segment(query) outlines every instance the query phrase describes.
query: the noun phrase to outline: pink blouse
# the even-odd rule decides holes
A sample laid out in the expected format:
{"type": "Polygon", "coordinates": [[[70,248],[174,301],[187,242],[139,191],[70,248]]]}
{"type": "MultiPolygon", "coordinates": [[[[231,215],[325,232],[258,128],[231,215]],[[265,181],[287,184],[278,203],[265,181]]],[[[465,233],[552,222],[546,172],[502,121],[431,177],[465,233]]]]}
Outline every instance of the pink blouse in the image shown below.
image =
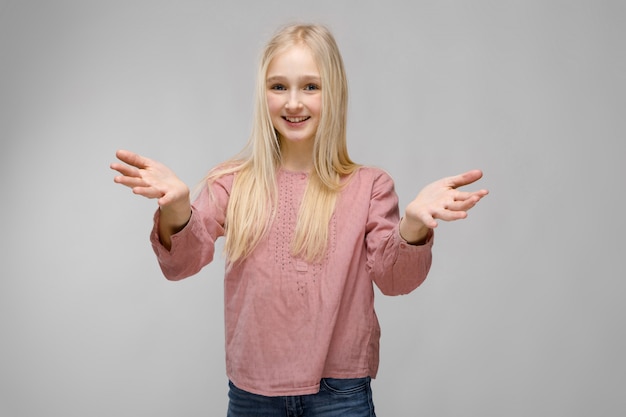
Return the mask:
{"type": "MultiPolygon", "coordinates": [[[[344,378],[375,377],[378,369],[380,328],[374,308],[373,281],[385,295],[406,294],[418,287],[426,277],[431,264],[432,232],[424,245],[410,245],[399,236],[398,200],[391,177],[379,168],[361,167],[341,193],[329,226],[329,242],[327,254],[321,261],[313,263],[292,256],[289,249],[300,202],[308,180],[307,174],[280,170],[277,177],[279,200],[276,218],[267,234],[248,258],[225,270],[225,312],[226,368],[228,377],[237,387],[253,393],[269,396],[310,394],[318,392],[321,378],[344,378]]],[[[151,241],[164,275],[171,280],[178,280],[195,274],[213,259],[216,239],[224,234],[224,222],[233,176],[227,175],[212,184],[212,200],[206,186],[192,205],[192,216],[187,226],[172,237],[172,245],[169,251],[160,244],[157,232],[159,215],[157,210],[151,241]]]]}

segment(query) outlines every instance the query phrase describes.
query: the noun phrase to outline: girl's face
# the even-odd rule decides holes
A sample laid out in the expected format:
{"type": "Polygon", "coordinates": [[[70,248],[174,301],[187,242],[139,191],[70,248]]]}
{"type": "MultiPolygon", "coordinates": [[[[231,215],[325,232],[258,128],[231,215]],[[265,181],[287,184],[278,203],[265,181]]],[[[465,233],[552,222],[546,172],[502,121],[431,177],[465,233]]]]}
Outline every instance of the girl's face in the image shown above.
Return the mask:
{"type": "Polygon", "coordinates": [[[266,96],[271,120],[281,139],[288,142],[283,145],[307,143],[312,145],[320,121],[322,104],[321,80],[319,71],[309,47],[302,45],[295,45],[274,57],[268,68],[266,80],[266,96]]]}

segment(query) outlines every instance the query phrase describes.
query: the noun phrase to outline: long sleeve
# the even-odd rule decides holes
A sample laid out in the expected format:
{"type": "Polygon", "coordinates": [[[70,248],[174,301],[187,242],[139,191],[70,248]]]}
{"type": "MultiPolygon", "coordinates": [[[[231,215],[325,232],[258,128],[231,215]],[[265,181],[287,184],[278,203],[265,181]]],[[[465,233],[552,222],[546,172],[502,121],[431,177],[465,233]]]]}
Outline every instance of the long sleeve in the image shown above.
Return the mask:
{"type": "Polygon", "coordinates": [[[434,237],[431,230],[425,243],[421,245],[412,245],[408,243],[400,236],[399,225],[400,221],[397,196],[392,179],[382,171],[373,183],[371,199],[366,229],[366,240],[368,256],[367,267],[372,278],[383,294],[388,295],[396,295],[407,294],[419,286],[425,279],[429,271],[432,260],[432,248],[434,237]]]}
{"type": "Polygon", "coordinates": [[[179,280],[195,274],[213,260],[216,239],[224,234],[225,213],[229,195],[229,191],[232,184],[232,176],[228,176],[219,179],[210,185],[204,187],[192,205],[192,215],[187,225],[180,231],[172,236],[172,244],[169,251],[161,243],[158,236],[158,228],[160,217],[159,209],[154,216],[154,226],[150,236],[151,243],[162,271],[166,278],[170,280],[179,280]]]}

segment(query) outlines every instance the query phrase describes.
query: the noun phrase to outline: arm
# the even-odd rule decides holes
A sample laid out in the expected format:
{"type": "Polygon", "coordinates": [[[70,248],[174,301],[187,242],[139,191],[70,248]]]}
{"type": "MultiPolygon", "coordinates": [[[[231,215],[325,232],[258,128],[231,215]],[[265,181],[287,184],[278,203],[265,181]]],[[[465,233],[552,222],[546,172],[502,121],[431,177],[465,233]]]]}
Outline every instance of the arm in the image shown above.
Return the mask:
{"type": "Polygon", "coordinates": [[[194,275],[214,259],[215,243],[218,237],[223,236],[225,216],[232,176],[221,178],[210,184],[203,187],[200,193],[191,206],[191,216],[185,226],[178,232],[170,236],[170,243],[169,248],[162,244],[160,234],[161,227],[160,222],[163,215],[162,210],[156,210],[153,230],[150,236],[151,243],[164,276],[170,280],[179,280],[194,275]],[[211,189],[209,196],[209,186],[211,189]]]}
{"type": "Polygon", "coordinates": [[[117,158],[123,163],[112,163],[110,167],[121,174],[114,178],[115,182],[131,188],[134,193],[149,198],[156,198],[158,203],[160,212],[159,225],[159,237],[163,245],[169,249],[171,245],[171,236],[181,230],[187,223],[191,216],[191,207],[188,187],[166,166],[158,162],[131,152],[119,149],[116,154],[117,158]]]}
{"type": "Polygon", "coordinates": [[[164,275],[171,280],[178,280],[196,273],[213,259],[215,244],[215,240],[224,233],[225,208],[228,200],[232,177],[218,179],[212,184],[213,198],[209,197],[208,188],[204,188],[192,205],[189,199],[189,188],[169,169],[160,163],[128,151],[118,151],[116,155],[123,163],[112,163],[111,168],[122,174],[115,177],[114,181],[131,188],[135,194],[158,199],[159,208],[155,214],[153,230],[150,237],[152,245],[164,275]]]}
{"type": "Polygon", "coordinates": [[[401,236],[399,227],[400,223],[397,194],[395,193],[393,181],[386,173],[381,173],[374,180],[372,186],[369,211],[366,229],[367,263],[367,268],[371,278],[384,295],[397,295],[406,294],[414,290],[425,280],[431,265],[433,237],[432,231],[428,232],[422,245],[411,245],[401,236]]]}
{"type": "Polygon", "coordinates": [[[437,220],[451,221],[467,217],[467,210],[471,209],[489,191],[460,192],[456,188],[475,182],[483,176],[477,169],[463,174],[438,180],[424,187],[415,199],[407,206],[404,217],[398,221],[398,200],[393,188],[393,181],[387,176],[381,176],[374,183],[369,214],[367,239],[368,249],[368,266],[375,282],[382,292],[387,295],[396,295],[409,293],[420,285],[425,279],[429,271],[432,260],[433,229],[437,227],[437,220]]]}

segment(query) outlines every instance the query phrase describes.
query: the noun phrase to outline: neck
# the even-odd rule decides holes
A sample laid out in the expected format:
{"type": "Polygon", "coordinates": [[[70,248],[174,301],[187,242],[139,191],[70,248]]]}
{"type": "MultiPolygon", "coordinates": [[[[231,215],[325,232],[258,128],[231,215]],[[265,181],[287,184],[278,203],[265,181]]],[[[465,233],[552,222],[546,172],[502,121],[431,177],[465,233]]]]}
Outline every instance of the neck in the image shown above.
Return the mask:
{"type": "Polygon", "coordinates": [[[294,171],[311,172],[313,169],[313,143],[285,143],[281,144],[281,166],[287,170],[294,171]]]}

